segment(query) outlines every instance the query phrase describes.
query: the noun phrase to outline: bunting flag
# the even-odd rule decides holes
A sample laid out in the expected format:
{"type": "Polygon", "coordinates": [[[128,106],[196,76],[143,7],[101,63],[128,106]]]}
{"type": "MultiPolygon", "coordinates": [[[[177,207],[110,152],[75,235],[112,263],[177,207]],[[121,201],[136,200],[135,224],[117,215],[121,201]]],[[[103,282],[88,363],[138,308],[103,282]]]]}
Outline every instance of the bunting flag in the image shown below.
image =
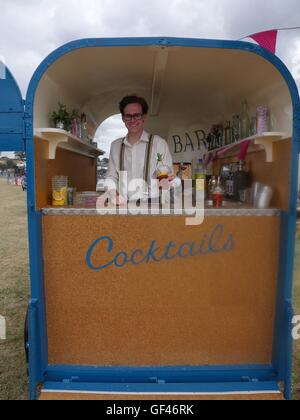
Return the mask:
{"type": "Polygon", "coordinates": [[[277,40],[278,30],[271,30],[269,31],[263,32],[251,35],[250,34],[250,38],[251,38],[255,41],[262,47],[274,54],[276,53],[276,48],[277,40]]]}
{"type": "Polygon", "coordinates": [[[238,156],[239,161],[240,160],[242,160],[244,161],[248,152],[249,147],[251,143],[250,139],[249,141],[246,141],[241,144],[241,147],[240,152],[238,156]]]}
{"type": "Polygon", "coordinates": [[[243,38],[239,39],[240,41],[245,40],[248,38],[250,38],[262,47],[269,51],[275,55],[276,51],[278,35],[280,31],[284,31],[299,30],[300,28],[300,27],[291,27],[289,28],[284,28],[274,29],[257,33],[248,36],[243,38]]]}

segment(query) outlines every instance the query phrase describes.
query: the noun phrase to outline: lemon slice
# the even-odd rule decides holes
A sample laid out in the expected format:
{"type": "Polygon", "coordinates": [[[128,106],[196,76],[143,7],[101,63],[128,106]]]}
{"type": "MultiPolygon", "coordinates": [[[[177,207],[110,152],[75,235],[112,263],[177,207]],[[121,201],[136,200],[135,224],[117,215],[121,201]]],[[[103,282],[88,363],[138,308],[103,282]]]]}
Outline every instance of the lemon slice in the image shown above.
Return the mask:
{"type": "Polygon", "coordinates": [[[63,206],[65,205],[65,201],[63,200],[54,200],[53,202],[53,206],[63,206]]]}
{"type": "Polygon", "coordinates": [[[63,197],[61,192],[55,191],[53,193],[53,198],[55,201],[59,201],[63,200],[63,197]]]}

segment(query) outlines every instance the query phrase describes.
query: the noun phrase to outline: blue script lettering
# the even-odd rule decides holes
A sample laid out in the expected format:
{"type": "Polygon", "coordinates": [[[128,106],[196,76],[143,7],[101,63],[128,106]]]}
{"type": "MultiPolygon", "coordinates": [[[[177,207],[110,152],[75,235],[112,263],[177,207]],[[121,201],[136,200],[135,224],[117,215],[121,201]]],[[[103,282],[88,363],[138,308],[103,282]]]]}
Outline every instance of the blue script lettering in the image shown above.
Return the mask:
{"type": "Polygon", "coordinates": [[[90,247],[86,255],[86,262],[88,267],[94,271],[99,271],[114,266],[118,268],[122,268],[129,264],[137,266],[144,263],[158,263],[164,261],[171,261],[177,258],[185,259],[188,258],[193,258],[210,254],[227,253],[234,249],[234,239],[231,233],[225,236],[223,226],[219,224],[212,230],[210,234],[205,234],[199,241],[199,243],[193,242],[187,242],[177,245],[174,241],[170,241],[166,246],[162,247],[158,246],[155,240],[150,243],[149,248],[145,251],[141,249],[136,249],[131,252],[124,251],[114,252],[114,243],[113,239],[107,236],[103,236],[94,241],[90,247]],[[95,264],[97,258],[107,262],[103,264],[95,264]]]}
{"type": "Polygon", "coordinates": [[[136,257],[141,256],[139,257],[144,257],[144,251],[140,250],[135,250],[132,255],[131,260],[130,260],[133,265],[138,265],[142,263],[143,261],[144,263],[145,258],[141,259],[143,260],[138,261],[137,262],[136,257]]]}

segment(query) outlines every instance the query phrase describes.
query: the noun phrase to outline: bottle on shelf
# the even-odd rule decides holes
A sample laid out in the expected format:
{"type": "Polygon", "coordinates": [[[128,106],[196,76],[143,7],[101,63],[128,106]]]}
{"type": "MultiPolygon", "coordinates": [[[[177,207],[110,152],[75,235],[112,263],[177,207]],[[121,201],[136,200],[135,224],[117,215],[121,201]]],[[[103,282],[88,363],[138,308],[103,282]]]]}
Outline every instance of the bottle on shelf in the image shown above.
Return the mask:
{"type": "Polygon", "coordinates": [[[209,152],[212,151],[214,147],[213,142],[213,136],[211,132],[206,136],[206,140],[207,148],[209,152]]]}
{"type": "Polygon", "coordinates": [[[224,131],[224,146],[230,145],[232,142],[233,133],[230,121],[226,121],[224,131]]]}
{"type": "Polygon", "coordinates": [[[242,107],[242,111],[240,119],[241,127],[241,139],[244,139],[249,137],[250,133],[250,119],[248,111],[248,102],[245,100],[243,103],[242,107]]]}
{"type": "Polygon", "coordinates": [[[241,123],[240,116],[238,115],[234,115],[233,118],[233,124],[232,128],[233,134],[232,139],[232,143],[238,142],[241,138],[241,123]]]}
{"type": "Polygon", "coordinates": [[[199,159],[198,162],[197,166],[195,170],[195,177],[194,177],[196,185],[196,190],[202,190],[202,188],[201,184],[196,181],[203,180],[204,182],[204,192],[206,189],[206,170],[203,161],[203,159],[199,159]]]}
{"type": "Polygon", "coordinates": [[[87,119],[86,114],[83,113],[81,116],[81,125],[80,123],[81,131],[80,129],[81,138],[83,141],[88,142],[88,136],[87,123],[87,119]]]}
{"type": "Polygon", "coordinates": [[[80,138],[80,125],[78,112],[75,110],[73,110],[72,115],[72,122],[71,131],[72,135],[78,138],[80,138]]]}
{"type": "Polygon", "coordinates": [[[257,133],[257,117],[252,117],[250,121],[250,136],[255,136],[257,133]]]}
{"type": "Polygon", "coordinates": [[[245,162],[241,160],[238,164],[238,170],[234,173],[233,178],[233,197],[235,201],[240,201],[240,191],[247,189],[249,185],[249,174],[245,169],[245,162]]]}

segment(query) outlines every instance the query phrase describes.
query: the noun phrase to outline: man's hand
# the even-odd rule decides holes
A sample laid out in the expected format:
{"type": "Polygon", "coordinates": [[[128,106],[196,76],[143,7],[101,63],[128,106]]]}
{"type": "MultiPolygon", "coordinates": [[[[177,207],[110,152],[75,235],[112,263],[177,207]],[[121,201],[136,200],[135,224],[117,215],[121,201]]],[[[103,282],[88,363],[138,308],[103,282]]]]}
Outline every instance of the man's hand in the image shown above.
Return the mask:
{"type": "Polygon", "coordinates": [[[111,190],[100,196],[97,202],[97,206],[102,207],[111,207],[109,206],[118,207],[124,206],[127,204],[127,200],[122,196],[115,190],[111,190]]]}
{"type": "Polygon", "coordinates": [[[170,182],[174,181],[174,180],[176,177],[177,176],[173,174],[168,176],[168,181],[170,182]]]}
{"type": "Polygon", "coordinates": [[[114,206],[120,207],[124,207],[127,203],[127,200],[121,195],[117,192],[114,196],[111,196],[111,204],[114,206]]]}
{"type": "Polygon", "coordinates": [[[172,186],[171,183],[173,182],[176,177],[174,174],[170,175],[169,174],[168,178],[162,179],[159,183],[159,187],[163,189],[164,190],[168,190],[173,187],[172,186]]]}

